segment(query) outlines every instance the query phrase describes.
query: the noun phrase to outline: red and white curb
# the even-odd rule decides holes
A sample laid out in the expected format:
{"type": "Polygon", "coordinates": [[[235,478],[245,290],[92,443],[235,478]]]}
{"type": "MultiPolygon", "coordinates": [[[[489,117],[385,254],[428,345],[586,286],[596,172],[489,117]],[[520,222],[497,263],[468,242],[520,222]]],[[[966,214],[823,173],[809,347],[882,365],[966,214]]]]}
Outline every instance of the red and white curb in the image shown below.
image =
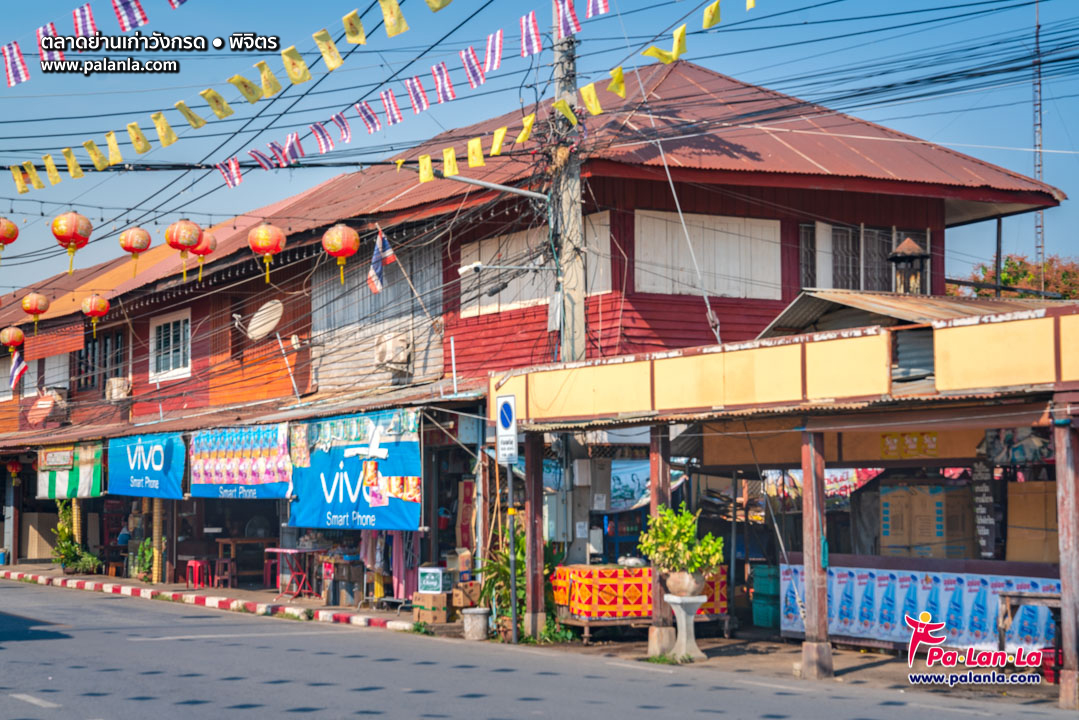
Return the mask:
{"type": "Polygon", "coordinates": [[[265,616],[282,616],[304,621],[311,620],[324,623],[380,628],[395,631],[412,631],[413,622],[332,610],[310,609],[296,606],[240,600],[218,596],[208,596],[190,592],[172,592],[115,583],[81,580],[6,570],[0,570],[0,579],[95,592],[121,595],[145,599],[154,599],[194,605],[207,608],[265,616]]]}

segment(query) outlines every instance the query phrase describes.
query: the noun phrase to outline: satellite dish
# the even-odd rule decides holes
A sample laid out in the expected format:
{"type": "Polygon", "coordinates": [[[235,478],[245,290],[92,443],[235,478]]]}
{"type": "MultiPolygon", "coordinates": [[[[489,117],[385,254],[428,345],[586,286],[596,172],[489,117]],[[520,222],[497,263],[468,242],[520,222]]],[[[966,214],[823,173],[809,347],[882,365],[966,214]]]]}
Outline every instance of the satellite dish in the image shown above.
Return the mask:
{"type": "Polygon", "coordinates": [[[249,321],[246,332],[249,339],[256,342],[264,338],[274,331],[283,316],[283,303],[279,300],[271,300],[262,305],[254,314],[249,321]]]}

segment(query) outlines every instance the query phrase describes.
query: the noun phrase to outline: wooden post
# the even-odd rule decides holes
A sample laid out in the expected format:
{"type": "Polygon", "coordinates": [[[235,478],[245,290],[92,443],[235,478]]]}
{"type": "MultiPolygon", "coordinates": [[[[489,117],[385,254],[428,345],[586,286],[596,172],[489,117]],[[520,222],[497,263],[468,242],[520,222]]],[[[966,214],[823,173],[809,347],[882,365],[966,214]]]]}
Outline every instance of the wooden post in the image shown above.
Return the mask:
{"type": "Polygon", "coordinates": [[[827,624],[827,586],[826,573],[822,565],[825,497],[824,492],[824,479],[823,432],[802,432],[803,506],[803,571],[805,594],[805,639],[802,650],[801,676],[806,679],[824,679],[833,677],[833,664],[827,624]]]}
{"type": "Polygon", "coordinates": [[[75,543],[82,546],[82,528],[81,505],[78,498],[73,498],[71,501],[71,511],[72,525],[71,529],[75,543]]]}
{"type": "MultiPolygon", "coordinates": [[[[671,497],[670,480],[670,442],[669,427],[664,424],[650,427],[650,517],[657,517],[660,507],[669,506],[671,497]]],[[[663,579],[657,568],[652,567],[652,624],[649,630],[648,655],[653,656],[666,655],[673,649],[675,640],[675,630],[671,606],[664,601],[665,588],[663,579]]]]}
{"type": "Polygon", "coordinates": [[[524,519],[526,535],[526,604],[524,620],[524,633],[537,638],[545,626],[543,511],[543,437],[542,433],[528,432],[525,441],[525,502],[524,519]]]}
{"type": "Polygon", "coordinates": [[[163,500],[158,497],[154,497],[152,507],[152,528],[153,560],[151,578],[151,582],[155,584],[161,583],[163,578],[162,550],[163,546],[163,527],[164,515],[163,500]]]}
{"type": "Polygon", "coordinates": [[[1056,419],[1054,428],[1058,523],[1059,563],[1061,586],[1061,634],[1064,663],[1060,676],[1059,703],[1063,709],[1079,710],[1079,648],[1076,643],[1079,638],[1079,546],[1075,533],[1079,532],[1079,431],[1074,426],[1071,418],[1056,419]]]}

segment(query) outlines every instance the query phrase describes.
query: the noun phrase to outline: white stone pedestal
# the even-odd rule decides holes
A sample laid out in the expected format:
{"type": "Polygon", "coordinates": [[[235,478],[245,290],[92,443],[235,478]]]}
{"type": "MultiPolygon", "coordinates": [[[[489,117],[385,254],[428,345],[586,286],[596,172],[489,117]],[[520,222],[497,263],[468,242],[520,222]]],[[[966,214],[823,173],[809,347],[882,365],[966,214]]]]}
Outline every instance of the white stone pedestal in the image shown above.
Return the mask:
{"type": "Polygon", "coordinates": [[[692,596],[682,597],[666,594],[663,599],[670,604],[674,611],[677,630],[677,634],[674,646],[671,653],[675,659],[681,660],[687,656],[694,661],[706,659],[706,655],[698,648],[695,639],[695,617],[698,610],[707,600],[706,596],[692,596]]]}

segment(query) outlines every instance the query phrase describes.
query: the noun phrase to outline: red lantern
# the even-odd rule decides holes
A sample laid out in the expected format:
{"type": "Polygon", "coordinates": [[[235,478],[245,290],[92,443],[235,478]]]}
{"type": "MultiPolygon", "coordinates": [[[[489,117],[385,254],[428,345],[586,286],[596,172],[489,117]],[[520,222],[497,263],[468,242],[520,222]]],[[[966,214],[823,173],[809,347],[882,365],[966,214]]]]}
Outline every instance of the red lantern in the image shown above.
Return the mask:
{"type": "Polygon", "coordinates": [[[341,284],[344,285],[344,268],[347,258],[353,256],[358,251],[360,244],[359,233],[345,224],[337,224],[326,231],[322,238],[322,244],[325,251],[331,256],[336,258],[340,269],[341,284]]]}
{"type": "Polygon", "coordinates": [[[203,265],[205,257],[213,252],[217,246],[216,238],[210,230],[206,230],[202,232],[200,240],[197,245],[191,248],[191,252],[198,256],[199,270],[198,279],[201,283],[202,277],[203,265]]]}
{"type": "Polygon", "coordinates": [[[0,331],[0,343],[8,347],[11,354],[14,354],[16,348],[23,344],[25,338],[23,332],[18,327],[10,326],[0,331]]]}
{"type": "Polygon", "coordinates": [[[18,226],[12,221],[4,217],[0,217],[0,255],[5,246],[15,241],[19,234],[18,226]]]}
{"type": "Polygon", "coordinates": [[[73,260],[76,250],[84,247],[88,242],[93,229],[91,222],[81,214],[72,211],[57,216],[53,221],[51,227],[52,232],[58,243],[67,250],[69,257],[69,276],[73,271],[73,260]]]}
{"type": "Polygon", "coordinates": [[[99,318],[103,317],[109,312],[110,304],[107,299],[95,293],[83,299],[82,308],[83,313],[92,319],[93,337],[96,338],[96,328],[99,318]]]}
{"type": "Polygon", "coordinates": [[[20,461],[16,459],[11,459],[6,464],[6,468],[11,477],[13,487],[21,485],[19,475],[22,470],[22,465],[20,461]]]}
{"type": "Polygon", "coordinates": [[[137,263],[139,254],[149,249],[152,241],[149,232],[140,227],[132,227],[122,232],[119,237],[119,243],[123,250],[131,254],[133,262],[133,278],[137,276],[137,263]]]}
{"type": "Polygon", "coordinates": [[[284,250],[286,242],[285,233],[279,228],[271,224],[265,222],[253,228],[249,233],[248,239],[249,245],[253,252],[262,256],[265,263],[266,273],[266,282],[269,283],[270,267],[274,255],[284,250]]]}
{"type": "Polygon", "coordinates": [[[188,255],[188,251],[197,246],[203,234],[201,227],[192,221],[186,219],[182,219],[170,225],[166,230],[165,235],[166,243],[172,248],[180,251],[182,262],[183,272],[182,277],[186,282],[186,259],[188,255]]]}
{"type": "Polygon", "coordinates": [[[21,305],[24,312],[33,316],[34,322],[34,332],[36,337],[39,315],[46,313],[50,306],[48,298],[44,295],[36,292],[32,292],[24,297],[21,301],[21,305]]]}

